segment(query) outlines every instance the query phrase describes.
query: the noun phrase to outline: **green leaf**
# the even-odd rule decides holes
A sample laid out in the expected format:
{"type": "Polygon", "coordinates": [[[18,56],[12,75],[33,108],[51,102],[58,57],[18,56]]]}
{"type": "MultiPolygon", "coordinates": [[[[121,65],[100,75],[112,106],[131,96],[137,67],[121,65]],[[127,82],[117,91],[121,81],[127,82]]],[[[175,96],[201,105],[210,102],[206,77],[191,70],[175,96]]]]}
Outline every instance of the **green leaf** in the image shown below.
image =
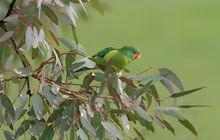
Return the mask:
{"type": "Polygon", "coordinates": [[[6,109],[4,110],[7,110],[11,116],[14,121],[15,117],[15,111],[13,106],[10,100],[5,94],[1,93],[0,96],[2,106],[6,109]]]}
{"type": "Polygon", "coordinates": [[[75,128],[74,124],[73,124],[70,130],[70,140],[75,140],[76,139],[75,128]]]}
{"type": "Polygon", "coordinates": [[[67,131],[71,126],[71,122],[72,124],[74,117],[73,119],[74,111],[74,103],[72,102],[70,102],[66,107],[64,111],[56,116],[54,116],[56,120],[56,124],[61,130],[61,132],[67,131]]]}
{"type": "Polygon", "coordinates": [[[147,121],[152,122],[152,119],[149,113],[144,110],[143,108],[139,107],[138,107],[134,109],[135,111],[139,116],[147,121]]]}
{"type": "Polygon", "coordinates": [[[128,133],[129,131],[129,123],[128,119],[126,115],[122,115],[120,118],[123,125],[123,128],[124,132],[128,133]]]}
{"type": "Polygon", "coordinates": [[[145,140],[143,135],[134,127],[135,128],[133,128],[135,132],[140,140],[145,140]]]}
{"type": "Polygon", "coordinates": [[[42,96],[37,95],[39,94],[34,94],[31,98],[31,100],[35,114],[38,120],[41,120],[43,117],[43,112],[44,106],[43,105],[43,101],[41,97],[42,96]]]}
{"type": "Polygon", "coordinates": [[[116,113],[117,115],[121,115],[126,114],[130,122],[131,121],[135,121],[135,116],[134,115],[131,111],[120,109],[113,109],[108,112],[112,113],[116,113]]]}
{"type": "MultiPolygon", "coordinates": [[[[73,63],[76,59],[76,54],[67,54],[66,57],[66,68],[68,69],[71,64],[73,64],[73,63]]],[[[68,52],[72,52],[74,51],[70,51],[68,52]]]]}
{"type": "Polygon", "coordinates": [[[165,68],[160,68],[159,71],[162,77],[170,81],[176,86],[181,90],[179,91],[184,91],[184,88],[180,80],[177,75],[170,70],[165,68]]]}
{"type": "Polygon", "coordinates": [[[92,119],[92,123],[94,127],[95,128],[99,127],[101,124],[101,116],[100,112],[96,111],[95,111],[92,119]]]}
{"type": "Polygon", "coordinates": [[[95,136],[96,135],[95,130],[92,125],[90,121],[85,117],[81,116],[80,119],[82,126],[88,130],[91,134],[95,136]]]}
{"type": "Polygon", "coordinates": [[[17,138],[21,136],[28,130],[30,126],[30,122],[28,120],[24,120],[16,131],[15,136],[15,138],[17,138]]]}
{"type": "Polygon", "coordinates": [[[32,59],[38,58],[37,57],[39,53],[39,49],[37,48],[32,48],[32,59]]]}
{"type": "Polygon", "coordinates": [[[79,140],[88,140],[88,137],[84,131],[80,128],[77,130],[77,137],[81,139],[79,140]]]}
{"type": "Polygon", "coordinates": [[[102,15],[104,15],[104,11],[101,5],[99,0],[92,0],[90,1],[93,7],[102,15]]]}
{"type": "Polygon", "coordinates": [[[213,106],[205,105],[181,105],[177,107],[184,108],[189,108],[202,107],[211,107],[213,106]]]}
{"type": "Polygon", "coordinates": [[[11,132],[7,131],[4,131],[4,133],[6,140],[15,140],[14,136],[11,132]]]}
{"type": "Polygon", "coordinates": [[[181,120],[185,119],[176,111],[180,111],[180,109],[175,107],[160,107],[155,110],[158,110],[162,112],[162,113],[175,118],[181,120]]]}
{"type": "Polygon", "coordinates": [[[54,22],[57,26],[58,24],[58,19],[56,15],[52,9],[46,5],[45,6],[44,4],[42,8],[44,12],[48,17],[48,19],[49,17],[52,22],[53,20],[53,24],[54,22]]]}
{"type": "Polygon", "coordinates": [[[0,126],[4,123],[5,119],[4,121],[3,108],[3,107],[0,103],[0,126]]]}
{"type": "Polygon", "coordinates": [[[50,125],[47,127],[46,128],[40,137],[39,140],[53,140],[53,139],[55,132],[53,126],[54,125],[50,125]]]}
{"type": "Polygon", "coordinates": [[[20,103],[19,107],[15,110],[16,120],[20,119],[22,116],[23,115],[25,114],[27,110],[24,109],[26,104],[27,104],[28,96],[29,95],[21,95],[23,96],[19,96],[20,103]]]}
{"type": "Polygon", "coordinates": [[[168,130],[174,135],[175,135],[175,130],[174,129],[167,121],[163,120],[162,122],[167,129],[168,130]]]}
{"type": "Polygon", "coordinates": [[[170,96],[170,98],[175,98],[184,96],[195,92],[204,88],[206,87],[201,87],[199,88],[198,88],[186,91],[176,93],[170,96]]]}
{"type": "Polygon", "coordinates": [[[53,106],[51,107],[57,108],[58,108],[58,107],[64,100],[64,98],[58,94],[59,95],[54,95],[49,86],[45,84],[41,84],[41,86],[40,84],[41,90],[44,96],[50,104],[51,105],[53,106]]]}
{"type": "Polygon", "coordinates": [[[185,120],[179,120],[180,123],[184,126],[195,135],[197,136],[198,135],[196,129],[194,127],[188,120],[184,119],[185,120]]]}
{"type": "Polygon", "coordinates": [[[26,77],[32,75],[32,70],[26,67],[22,67],[22,68],[15,69],[14,72],[18,75],[22,77],[26,77]]]}
{"type": "Polygon", "coordinates": [[[138,89],[136,95],[137,93],[137,97],[138,97],[145,93],[150,91],[152,83],[152,81],[149,81],[149,82],[145,84],[142,88],[138,89]]]}
{"type": "Polygon", "coordinates": [[[121,133],[117,127],[113,124],[108,122],[103,122],[101,123],[102,125],[106,130],[107,131],[113,136],[117,137],[119,139],[123,139],[123,137],[121,133]]]}
{"type": "Polygon", "coordinates": [[[72,31],[74,39],[77,45],[79,43],[77,35],[76,28],[75,26],[72,26],[72,31]]]}

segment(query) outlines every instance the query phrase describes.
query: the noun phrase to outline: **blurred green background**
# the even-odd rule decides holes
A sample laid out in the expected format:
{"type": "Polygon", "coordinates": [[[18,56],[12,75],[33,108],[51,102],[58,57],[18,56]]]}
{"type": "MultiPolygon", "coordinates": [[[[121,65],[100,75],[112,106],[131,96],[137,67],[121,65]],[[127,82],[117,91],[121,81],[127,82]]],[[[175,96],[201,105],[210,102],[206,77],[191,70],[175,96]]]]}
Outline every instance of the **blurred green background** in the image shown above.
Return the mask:
{"type": "MultiPolygon", "coordinates": [[[[194,124],[198,131],[198,137],[194,136],[176,121],[171,122],[176,130],[176,137],[169,132],[156,127],[156,133],[147,132],[146,130],[140,131],[147,137],[152,140],[199,140],[216,139],[220,138],[219,128],[220,120],[219,100],[220,98],[220,88],[219,84],[220,72],[220,1],[218,0],[113,0],[109,1],[105,0],[105,15],[101,16],[94,10],[88,10],[89,14],[88,17],[78,19],[77,29],[79,40],[88,50],[91,55],[102,48],[111,46],[116,47],[120,47],[124,45],[131,45],[138,46],[143,51],[141,60],[129,65],[129,69],[134,73],[145,69],[149,67],[165,67],[170,69],[177,73],[182,80],[186,89],[196,88],[202,86],[207,86],[207,88],[192,95],[186,96],[177,103],[181,104],[197,104],[212,105],[215,107],[207,108],[196,108],[184,111],[184,116],[194,124]]],[[[6,10],[0,8],[1,13],[6,10]]],[[[66,34],[71,37],[72,34],[66,34]]]]}
{"type": "Polygon", "coordinates": [[[219,83],[220,73],[220,1],[218,0],[112,0],[107,2],[104,16],[99,15],[96,11],[89,10],[89,15],[87,19],[79,18],[78,27],[78,33],[80,42],[88,49],[91,55],[101,48],[110,46],[119,47],[123,45],[132,45],[137,46],[143,51],[142,58],[139,62],[131,64],[128,68],[133,72],[137,72],[152,66],[155,67],[164,67],[169,68],[176,72],[181,78],[186,89],[196,88],[202,86],[207,86],[207,88],[192,95],[187,96],[180,102],[184,104],[199,104],[212,105],[215,107],[207,108],[196,108],[187,110],[184,116],[190,120],[198,130],[199,136],[195,137],[191,133],[178,123],[173,120],[176,131],[176,136],[157,127],[157,133],[150,133],[143,129],[142,133],[151,140],[157,140],[161,139],[168,140],[199,140],[216,139],[220,138],[219,128],[220,120],[220,112],[219,108],[220,102],[220,87],[219,83]]]}

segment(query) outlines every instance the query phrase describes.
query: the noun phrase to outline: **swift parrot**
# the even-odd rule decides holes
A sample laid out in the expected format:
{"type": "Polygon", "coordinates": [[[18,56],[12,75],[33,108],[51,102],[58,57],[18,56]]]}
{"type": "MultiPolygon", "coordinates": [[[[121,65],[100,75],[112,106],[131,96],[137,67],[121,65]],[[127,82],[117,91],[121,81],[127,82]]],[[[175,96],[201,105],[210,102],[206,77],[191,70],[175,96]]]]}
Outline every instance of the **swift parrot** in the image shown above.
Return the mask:
{"type": "MultiPolygon", "coordinates": [[[[116,71],[120,72],[122,70],[126,70],[126,66],[130,63],[135,60],[139,60],[141,57],[141,52],[136,48],[132,46],[124,46],[120,48],[118,48],[108,47],[103,49],[99,51],[90,58],[89,59],[94,62],[96,63],[97,67],[101,69],[103,71],[111,59],[112,68],[113,67],[116,71]]],[[[87,70],[89,70],[85,68],[83,68],[81,69],[74,72],[77,72],[87,70]]]]}

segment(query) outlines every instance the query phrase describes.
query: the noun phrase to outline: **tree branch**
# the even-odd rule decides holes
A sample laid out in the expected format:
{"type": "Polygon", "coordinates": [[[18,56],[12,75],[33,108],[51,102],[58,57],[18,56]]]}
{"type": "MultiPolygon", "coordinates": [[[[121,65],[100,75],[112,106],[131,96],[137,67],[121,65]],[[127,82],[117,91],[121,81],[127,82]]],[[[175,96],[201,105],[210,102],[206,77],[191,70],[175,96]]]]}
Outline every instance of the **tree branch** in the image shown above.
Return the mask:
{"type": "Polygon", "coordinates": [[[6,14],[2,20],[0,20],[0,26],[2,27],[3,26],[5,22],[4,19],[11,15],[12,12],[15,4],[16,0],[12,0],[11,4],[9,6],[8,10],[6,14]]]}

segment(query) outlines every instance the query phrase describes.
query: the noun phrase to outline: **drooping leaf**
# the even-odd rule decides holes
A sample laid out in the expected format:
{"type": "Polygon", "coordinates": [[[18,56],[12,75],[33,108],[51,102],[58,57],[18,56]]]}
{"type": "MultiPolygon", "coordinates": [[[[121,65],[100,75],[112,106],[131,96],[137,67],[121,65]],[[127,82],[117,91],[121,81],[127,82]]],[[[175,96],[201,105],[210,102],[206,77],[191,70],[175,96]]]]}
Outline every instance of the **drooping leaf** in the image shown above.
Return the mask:
{"type": "Polygon", "coordinates": [[[32,48],[32,59],[38,58],[37,57],[39,53],[39,49],[37,48],[32,48]]]}
{"type": "Polygon", "coordinates": [[[24,116],[24,112],[25,114],[27,110],[24,109],[26,104],[27,104],[28,96],[29,95],[21,95],[23,96],[19,96],[19,99],[20,103],[19,107],[17,107],[15,111],[16,119],[17,120],[21,118],[22,116],[23,114],[24,116]]]}
{"type": "Polygon", "coordinates": [[[75,26],[72,26],[72,30],[74,41],[75,39],[76,44],[80,44],[79,43],[77,35],[76,28],[75,26]]]}
{"type": "Polygon", "coordinates": [[[71,140],[75,140],[76,139],[76,135],[74,123],[71,128],[69,134],[70,132],[70,137],[69,135],[70,139],[71,140]]]}
{"type": "Polygon", "coordinates": [[[53,24],[54,22],[57,26],[58,24],[58,19],[56,15],[52,9],[46,5],[45,6],[44,4],[42,8],[44,12],[48,17],[48,19],[49,17],[52,22],[53,20],[53,24]]]}
{"type": "Polygon", "coordinates": [[[162,113],[175,118],[181,120],[185,119],[176,111],[180,111],[180,109],[175,107],[159,107],[155,110],[158,110],[162,112],[162,113]]]}
{"type": "Polygon", "coordinates": [[[128,133],[129,131],[129,127],[130,129],[129,124],[129,122],[127,116],[125,115],[123,115],[120,117],[123,125],[123,128],[124,132],[128,133]]]}
{"type": "Polygon", "coordinates": [[[194,127],[188,120],[184,119],[185,120],[179,120],[180,123],[184,126],[195,135],[197,136],[198,135],[196,129],[194,127]]]}
{"type": "Polygon", "coordinates": [[[186,91],[176,93],[171,95],[170,98],[176,98],[184,96],[195,92],[204,88],[206,87],[201,87],[199,88],[198,88],[186,91]]]}
{"type": "Polygon", "coordinates": [[[3,42],[7,40],[11,37],[13,36],[14,32],[15,31],[9,31],[5,32],[1,37],[0,35],[0,42],[3,42]]]}
{"type": "Polygon", "coordinates": [[[170,70],[165,68],[160,68],[159,71],[163,78],[164,78],[170,81],[180,89],[180,91],[184,91],[184,87],[183,87],[182,83],[176,74],[170,70]]]}
{"type": "Polygon", "coordinates": [[[135,107],[135,111],[139,116],[147,121],[152,122],[152,119],[149,113],[147,112],[142,108],[141,107],[137,107],[136,109],[135,107]]]}
{"type": "Polygon", "coordinates": [[[41,97],[42,96],[37,95],[39,94],[34,94],[31,98],[31,100],[35,114],[38,120],[41,120],[43,117],[43,112],[44,106],[43,105],[43,101],[41,97]]]}
{"type": "MultiPolygon", "coordinates": [[[[71,64],[73,64],[73,63],[76,59],[76,54],[69,54],[67,55],[66,56],[66,68],[68,69],[71,64]]],[[[69,51],[72,52],[74,51],[69,51]]]]}
{"type": "Polygon", "coordinates": [[[88,136],[86,134],[83,130],[84,129],[79,128],[77,131],[77,137],[81,139],[82,140],[88,140],[88,136]]]}
{"type": "Polygon", "coordinates": [[[134,126],[133,128],[134,130],[140,140],[145,140],[143,134],[142,136],[141,132],[138,131],[140,130],[137,130],[134,126]]]}
{"type": "Polygon", "coordinates": [[[4,131],[4,133],[6,140],[15,140],[14,136],[11,132],[7,131],[4,131]]]}
{"type": "Polygon", "coordinates": [[[80,119],[81,122],[83,127],[87,129],[91,134],[95,136],[96,135],[95,130],[92,125],[90,121],[85,117],[81,116],[80,119]]]}
{"type": "Polygon", "coordinates": [[[101,123],[102,125],[106,130],[108,132],[113,136],[117,137],[119,139],[123,139],[123,137],[121,133],[117,127],[113,124],[108,122],[103,122],[101,123]]]}
{"type": "Polygon", "coordinates": [[[175,135],[175,130],[171,125],[171,124],[164,120],[162,122],[167,129],[168,130],[174,135],[175,135]]]}
{"type": "Polygon", "coordinates": [[[4,110],[7,110],[11,116],[14,121],[15,118],[15,111],[13,106],[10,100],[5,94],[1,93],[0,94],[0,98],[2,106],[6,109],[4,110]]]}
{"type": "Polygon", "coordinates": [[[57,45],[59,45],[59,43],[58,39],[54,33],[50,30],[49,32],[53,40],[56,44],[57,45]]]}
{"type": "Polygon", "coordinates": [[[92,123],[94,127],[95,128],[99,127],[101,124],[101,116],[100,112],[96,111],[95,111],[92,119],[92,123]]]}
{"type": "Polygon", "coordinates": [[[53,139],[55,132],[53,126],[54,125],[50,125],[48,126],[47,126],[45,130],[43,132],[39,139],[40,140],[53,140],[53,139]]]}
{"type": "Polygon", "coordinates": [[[177,107],[184,108],[189,108],[202,107],[211,107],[213,106],[205,105],[181,105],[177,107]]]}
{"type": "Polygon", "coordinates": [[[127,85],[132,87],[133,88],[137,88],[137,85],[130,79],[126,77],[119,77],[119,78],[121,81],[126,83],[127,85]]]}
{"type": "Polygon", "coordinates": [[[21,136],[29,129],[30,125],[30,124],[29,120],[24,120],[16,131],[15,136],[15,138],[17,138],[21,136]]]}

